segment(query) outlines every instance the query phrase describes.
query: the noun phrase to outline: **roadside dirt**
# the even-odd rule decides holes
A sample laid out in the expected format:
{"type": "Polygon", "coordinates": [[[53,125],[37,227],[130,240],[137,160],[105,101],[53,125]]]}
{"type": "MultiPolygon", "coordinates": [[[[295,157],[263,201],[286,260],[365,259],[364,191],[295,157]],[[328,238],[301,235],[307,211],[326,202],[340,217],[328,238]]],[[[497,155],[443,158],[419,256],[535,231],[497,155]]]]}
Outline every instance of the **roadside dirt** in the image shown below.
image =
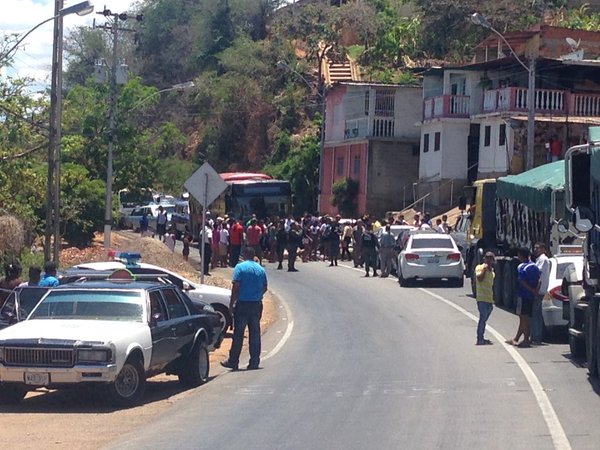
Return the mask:
{"type": "MultiPolygon", "coordinates": [[[[180,387],[176,376],[159,375],[148,380],[143,404],[133,408],[121,410],[113,408],[105,402],[100,391],[85,388],[57,391],[42,389],[29,393],[21,404],[16,406],[0,406],[0,448],[23,449],[56,448],[83,449],[98,448],[152,419],[169,408],[180,399],[190,394],[194,390],[185,390],[180,387]]],[[[180,254],[173,253],[162,243],[149,237],[141,238],[136,234],[115,232],[112,236],[112,248],[116,250],[140,251],[144,262],[159,265],[179,273],[193,280],[198,280],[198,268],[192,263],[186,262],[180,254]]],[[[62,251],[60,257],[61,267],[67,267],[83,262],[108,260],[107,251],[102,245],[103,236],[99,235],[91,247],[85,249],[67,248],[62,251]]],[[[211,354],[211,378],[224,372],[217,362],[226,358],[231,344],[231,334],[228,334],[220,349],[211,354]]],[[[278,318],[274,297],[268,292],[264,302],[264,310],[261,324],[263,331],[278,318]]],[[[231,269],[214,269],[211,277],[205,277],[206,284],[230,288],[231,269]]]]}

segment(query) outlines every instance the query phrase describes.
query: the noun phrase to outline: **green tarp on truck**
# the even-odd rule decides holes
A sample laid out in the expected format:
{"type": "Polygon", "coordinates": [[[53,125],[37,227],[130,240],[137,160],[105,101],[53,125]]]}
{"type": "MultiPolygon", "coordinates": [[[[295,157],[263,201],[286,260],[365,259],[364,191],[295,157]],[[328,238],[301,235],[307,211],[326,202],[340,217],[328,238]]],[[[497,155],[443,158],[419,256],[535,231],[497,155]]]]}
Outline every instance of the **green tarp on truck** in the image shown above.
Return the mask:
{"type": "Polygon", "coordinates": [[[498,178],[497,183],[496,195],[498,198],[515,199],[535,211],[551,213],[552,207],[552,192],[556,190],[564,190],[565,176],[564,161],[557,161],[551,163],[545,164],[517,175],[510,175],[498,178]]]}

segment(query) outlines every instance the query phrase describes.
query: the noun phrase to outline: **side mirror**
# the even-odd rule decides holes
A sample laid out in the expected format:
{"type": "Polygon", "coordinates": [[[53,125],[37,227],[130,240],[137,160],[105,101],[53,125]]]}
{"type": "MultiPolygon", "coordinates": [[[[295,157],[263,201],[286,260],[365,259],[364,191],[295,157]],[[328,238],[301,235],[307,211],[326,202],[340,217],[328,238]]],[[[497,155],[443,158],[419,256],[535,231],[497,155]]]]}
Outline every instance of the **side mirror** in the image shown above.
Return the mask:
{"type": "Polygon", "coordinates": [[[564,219],[560,219],[557,224],[557,228],[560,233],[565,233],[569,231],[569,223],[564,219]]]}
{"type": "Polygon", "coordinates": [[[593,217],[592,212],[588,208],[584,208],[576,207],[574,214],[574,225],[576,229],[580,232],[586,233],[591,230],[594,226],[593,217]]]}
{"type": "Polygon", "coordinates": [[[182,285],[182,287],[183,291],[187,292],[187,291],[191,290],[191,288],[190,284],[186,281],[184,281],[182,285]]]}

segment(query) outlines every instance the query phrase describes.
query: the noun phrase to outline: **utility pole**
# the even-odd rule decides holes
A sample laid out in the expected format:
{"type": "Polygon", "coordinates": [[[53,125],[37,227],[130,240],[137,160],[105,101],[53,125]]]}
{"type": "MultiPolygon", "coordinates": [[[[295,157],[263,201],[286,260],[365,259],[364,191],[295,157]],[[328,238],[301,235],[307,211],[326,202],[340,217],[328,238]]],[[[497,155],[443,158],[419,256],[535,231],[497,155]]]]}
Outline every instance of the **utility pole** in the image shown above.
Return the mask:
{"type": "Polygon", "coordinates": [[[528,80],[527,103],[528,120],[527,127],[527,148],[525,162],[525,171],[530,170],[534,167],[535,131],[535,69],[536,71],[535,65],[536,61],[534,57],[529,58],[528,71],[528,80]]]}
{"type": "MultiPolygon", "coordinates": [[[[112,214],[113,178],[113,162],[114,148],[116,141],[116,126],[115,119],[117,100],[117,75],[119,66],[118,57],[118,39],[119,31],[136,31],[131,29],[119,28],[119,20],[126,21],[129,17],[127,13],[113,13],[109,10],[105,9],[97,13],[107,17],[111,17],[113,22],[109,25],[105,25],[97,26],[96,28],[107,30],[112,34],[112,63],[110,75],[109,123],[106,189],[104,227],[104,246],[107,250],[111,244],[112,214]]],[[[143,18],[143,15],[136,15],[135,19],[140,22],[143,18]]]]}

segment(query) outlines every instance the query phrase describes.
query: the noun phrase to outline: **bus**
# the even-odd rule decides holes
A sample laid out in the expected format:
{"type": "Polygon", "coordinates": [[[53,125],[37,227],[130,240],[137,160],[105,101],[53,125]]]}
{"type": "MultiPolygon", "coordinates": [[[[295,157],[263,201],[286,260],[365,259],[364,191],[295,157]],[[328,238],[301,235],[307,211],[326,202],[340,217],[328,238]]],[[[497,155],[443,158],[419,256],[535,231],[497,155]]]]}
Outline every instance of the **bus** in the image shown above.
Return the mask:
{"type": "MultiPolygon", "coordinates": [[[[254,215],[260,219],[276,216],[281,217],[287,217],[292,211],[292,196],[290,181],[272,179],[269,175],[260,173],[238,172],[229,172],[219,174],[229,186],[208,208],[213,217],[226,215],[246,221],[254,215]]],[[[194,239],[198,239],[202,216],[202,208],[196,200],[190,198],[190,217],[191,229],[194,239]]]]}

